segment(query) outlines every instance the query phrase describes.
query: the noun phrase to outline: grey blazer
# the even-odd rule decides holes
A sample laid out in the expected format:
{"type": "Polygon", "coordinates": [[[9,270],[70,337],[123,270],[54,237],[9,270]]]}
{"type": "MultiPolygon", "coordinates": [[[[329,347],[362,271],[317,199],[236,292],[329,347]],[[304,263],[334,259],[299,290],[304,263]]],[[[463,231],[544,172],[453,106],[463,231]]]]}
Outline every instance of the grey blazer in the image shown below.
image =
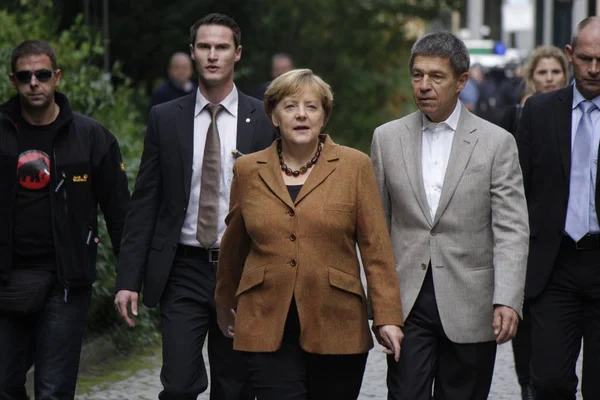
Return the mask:
{"type": "Polygon", "coordinates": [[[472,114],[462,107],[453,142],[440,200],[435,217],[431,219],[423,182],[421,162],[422,134],[422,113],[417,112],[378,127],[374,132],[371,154],[392,240],[405,318],[409,316],[425,277],[427,268],[431,261],[437,304],[444,331],[448,338],[455,343],[473,343],[495,340],[493,332],[493,308],[495,304],[509,306],[521,314],[524,290],[529,236],[527,209],[515,140],[510,133],[472,114]]]}

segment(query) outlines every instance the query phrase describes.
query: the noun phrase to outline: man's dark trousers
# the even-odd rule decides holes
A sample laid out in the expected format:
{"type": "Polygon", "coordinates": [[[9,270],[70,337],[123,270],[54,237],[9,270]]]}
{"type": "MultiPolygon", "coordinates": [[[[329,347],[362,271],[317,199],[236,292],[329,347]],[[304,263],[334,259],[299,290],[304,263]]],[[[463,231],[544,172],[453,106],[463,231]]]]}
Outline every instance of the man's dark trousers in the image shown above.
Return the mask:
{"type": "Polygon", "coordinates": [[[240,353],[233,351],[233,340],[225,337],[220,331],[216,322],[216,308],[214,297],[217,264],[209,261],[208,255],[194,256],[184,256],[178,251],[164,292],[160,302],[163,343],[163,366],[161,372],[161,379],[164,389],[158,397],[162,400],[196,400],[197,396],[208,388],[208,379],[202,352],[205,339],[208,334],[208,351],[211,379],[210,400],[254,400],[251,384],[248,379],[246,366],[240,353]]]}
{"type": "Polygon", "coordinates": [[[388,400],[431,400],[432,385],[434,388],[433,400],[487,400],[492,380],[497,344],[492,342],[461,344],[451,342],[444,333],[438,311],[430,265],[418,297],[403,327],[404,335],[400,359],[397,363],[391,355],[387,356],[388,371],[387,376],[388,400]]]}
{"type": "Polygon", "coordinates": [[[26,375],[32,364],[35,363],[34,380],[35,400],[70,400],[74,398],[84,330],[91,299],[91,288],[69,288],[67,302],[65,302],[63,286],[57,284],[52,290],[41,311],[35,314],[23,316],[0,314],[0,400],[24,400],[28,398],[25,392],[26,375]]]}
{"type": "Polygon", "coordinates": [[[530,302],[530,307],[532,322],[533,355],[531,363],[531,378],[538,400],[575,400],[578,380],[575,371],[576,363],[580,353],[582,336],[584,357],[583,364],[582,393],[585,400],[600,398],[600,248],[591,250],[576,250],[574,241],[566,236],[562,239],[560,250],[547,285],[542,293],[530,302]]]}

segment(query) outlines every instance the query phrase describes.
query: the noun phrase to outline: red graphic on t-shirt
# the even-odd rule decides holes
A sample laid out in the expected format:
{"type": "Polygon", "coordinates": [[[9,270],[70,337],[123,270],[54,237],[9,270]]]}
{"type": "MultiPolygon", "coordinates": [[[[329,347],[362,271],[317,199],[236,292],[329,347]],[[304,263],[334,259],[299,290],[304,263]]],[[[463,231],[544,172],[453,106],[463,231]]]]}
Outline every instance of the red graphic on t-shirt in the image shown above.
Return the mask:
{"type": "Polygon", "coordinates": [[[46,187],[50,181],[50,160],[47,154],[38,150],[31,150],[24,152],[19,156],[17,174],[20,184],[27,189],[38,190],[46,187]]]}

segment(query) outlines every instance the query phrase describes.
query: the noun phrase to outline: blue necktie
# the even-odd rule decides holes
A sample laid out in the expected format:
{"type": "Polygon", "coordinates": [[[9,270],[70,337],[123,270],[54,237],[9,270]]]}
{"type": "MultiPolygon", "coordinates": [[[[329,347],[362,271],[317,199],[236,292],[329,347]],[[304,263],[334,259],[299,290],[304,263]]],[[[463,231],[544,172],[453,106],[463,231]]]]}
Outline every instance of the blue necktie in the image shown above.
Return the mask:
{"type": "Polygon", "coordinates": [[[569,195],[565,232],[576,242],[578,241],[589,232],[590,206],[591,174],[590,163],[592,155],[592,137],[593,127],[591,117],[591,113],[596,107],[594,103],[590,101],[583,101],[579,104],[583,112],[576,133],[572,150],[569,195]]]}

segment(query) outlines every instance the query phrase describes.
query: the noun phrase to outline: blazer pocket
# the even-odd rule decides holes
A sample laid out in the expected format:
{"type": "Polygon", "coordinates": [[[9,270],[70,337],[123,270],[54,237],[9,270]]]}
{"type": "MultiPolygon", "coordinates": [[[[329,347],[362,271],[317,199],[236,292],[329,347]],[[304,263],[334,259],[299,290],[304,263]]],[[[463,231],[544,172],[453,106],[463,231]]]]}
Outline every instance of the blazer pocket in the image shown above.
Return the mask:
{"type": "Polygon", "coordinates": [[[469,167],[464,171],[463,176],[471,175],[479,173],[485,170],[485,165],[483,164],[478,164],[471,167],[469,167]]]}
{"type": "Polygon", "coordinates": [[[493,269],[493,266],[476,266],[478,267],[473,267],[469,269],[472,271],[479,271],[484,270],[493,269]]]}
{"type": "Polygon", "coordinates": [[[344,291],[352,293],[357,295],[363,298],[363,291],[362,284],[360,278],[356,277],[352,275],[332,267],[328,267],[329,277],[329,282],[331,286],[335,287],[344,291]]]}
{"type": "Polygon", "coordinates": [[[265,274],[266,266],[262,266],[243,273],[236,293],[236,297],[239,297],[243,293],[263,283],[265,274]]]}
{"type": "Polygon", "coordinates": [[[355,205],[351,203],[336,202],[332,202],[330,203],[326,203],[325,206],[324,210],[327,211],[333,211],[349,213],[353,213],[355,208],[355,205]]]}
{"type": "Polygon", "coordinates": [[[158,251],[162,251],[163,248],[167,238],[159,236],[154,236],[151,243],[151,248],[158,251]]]}

